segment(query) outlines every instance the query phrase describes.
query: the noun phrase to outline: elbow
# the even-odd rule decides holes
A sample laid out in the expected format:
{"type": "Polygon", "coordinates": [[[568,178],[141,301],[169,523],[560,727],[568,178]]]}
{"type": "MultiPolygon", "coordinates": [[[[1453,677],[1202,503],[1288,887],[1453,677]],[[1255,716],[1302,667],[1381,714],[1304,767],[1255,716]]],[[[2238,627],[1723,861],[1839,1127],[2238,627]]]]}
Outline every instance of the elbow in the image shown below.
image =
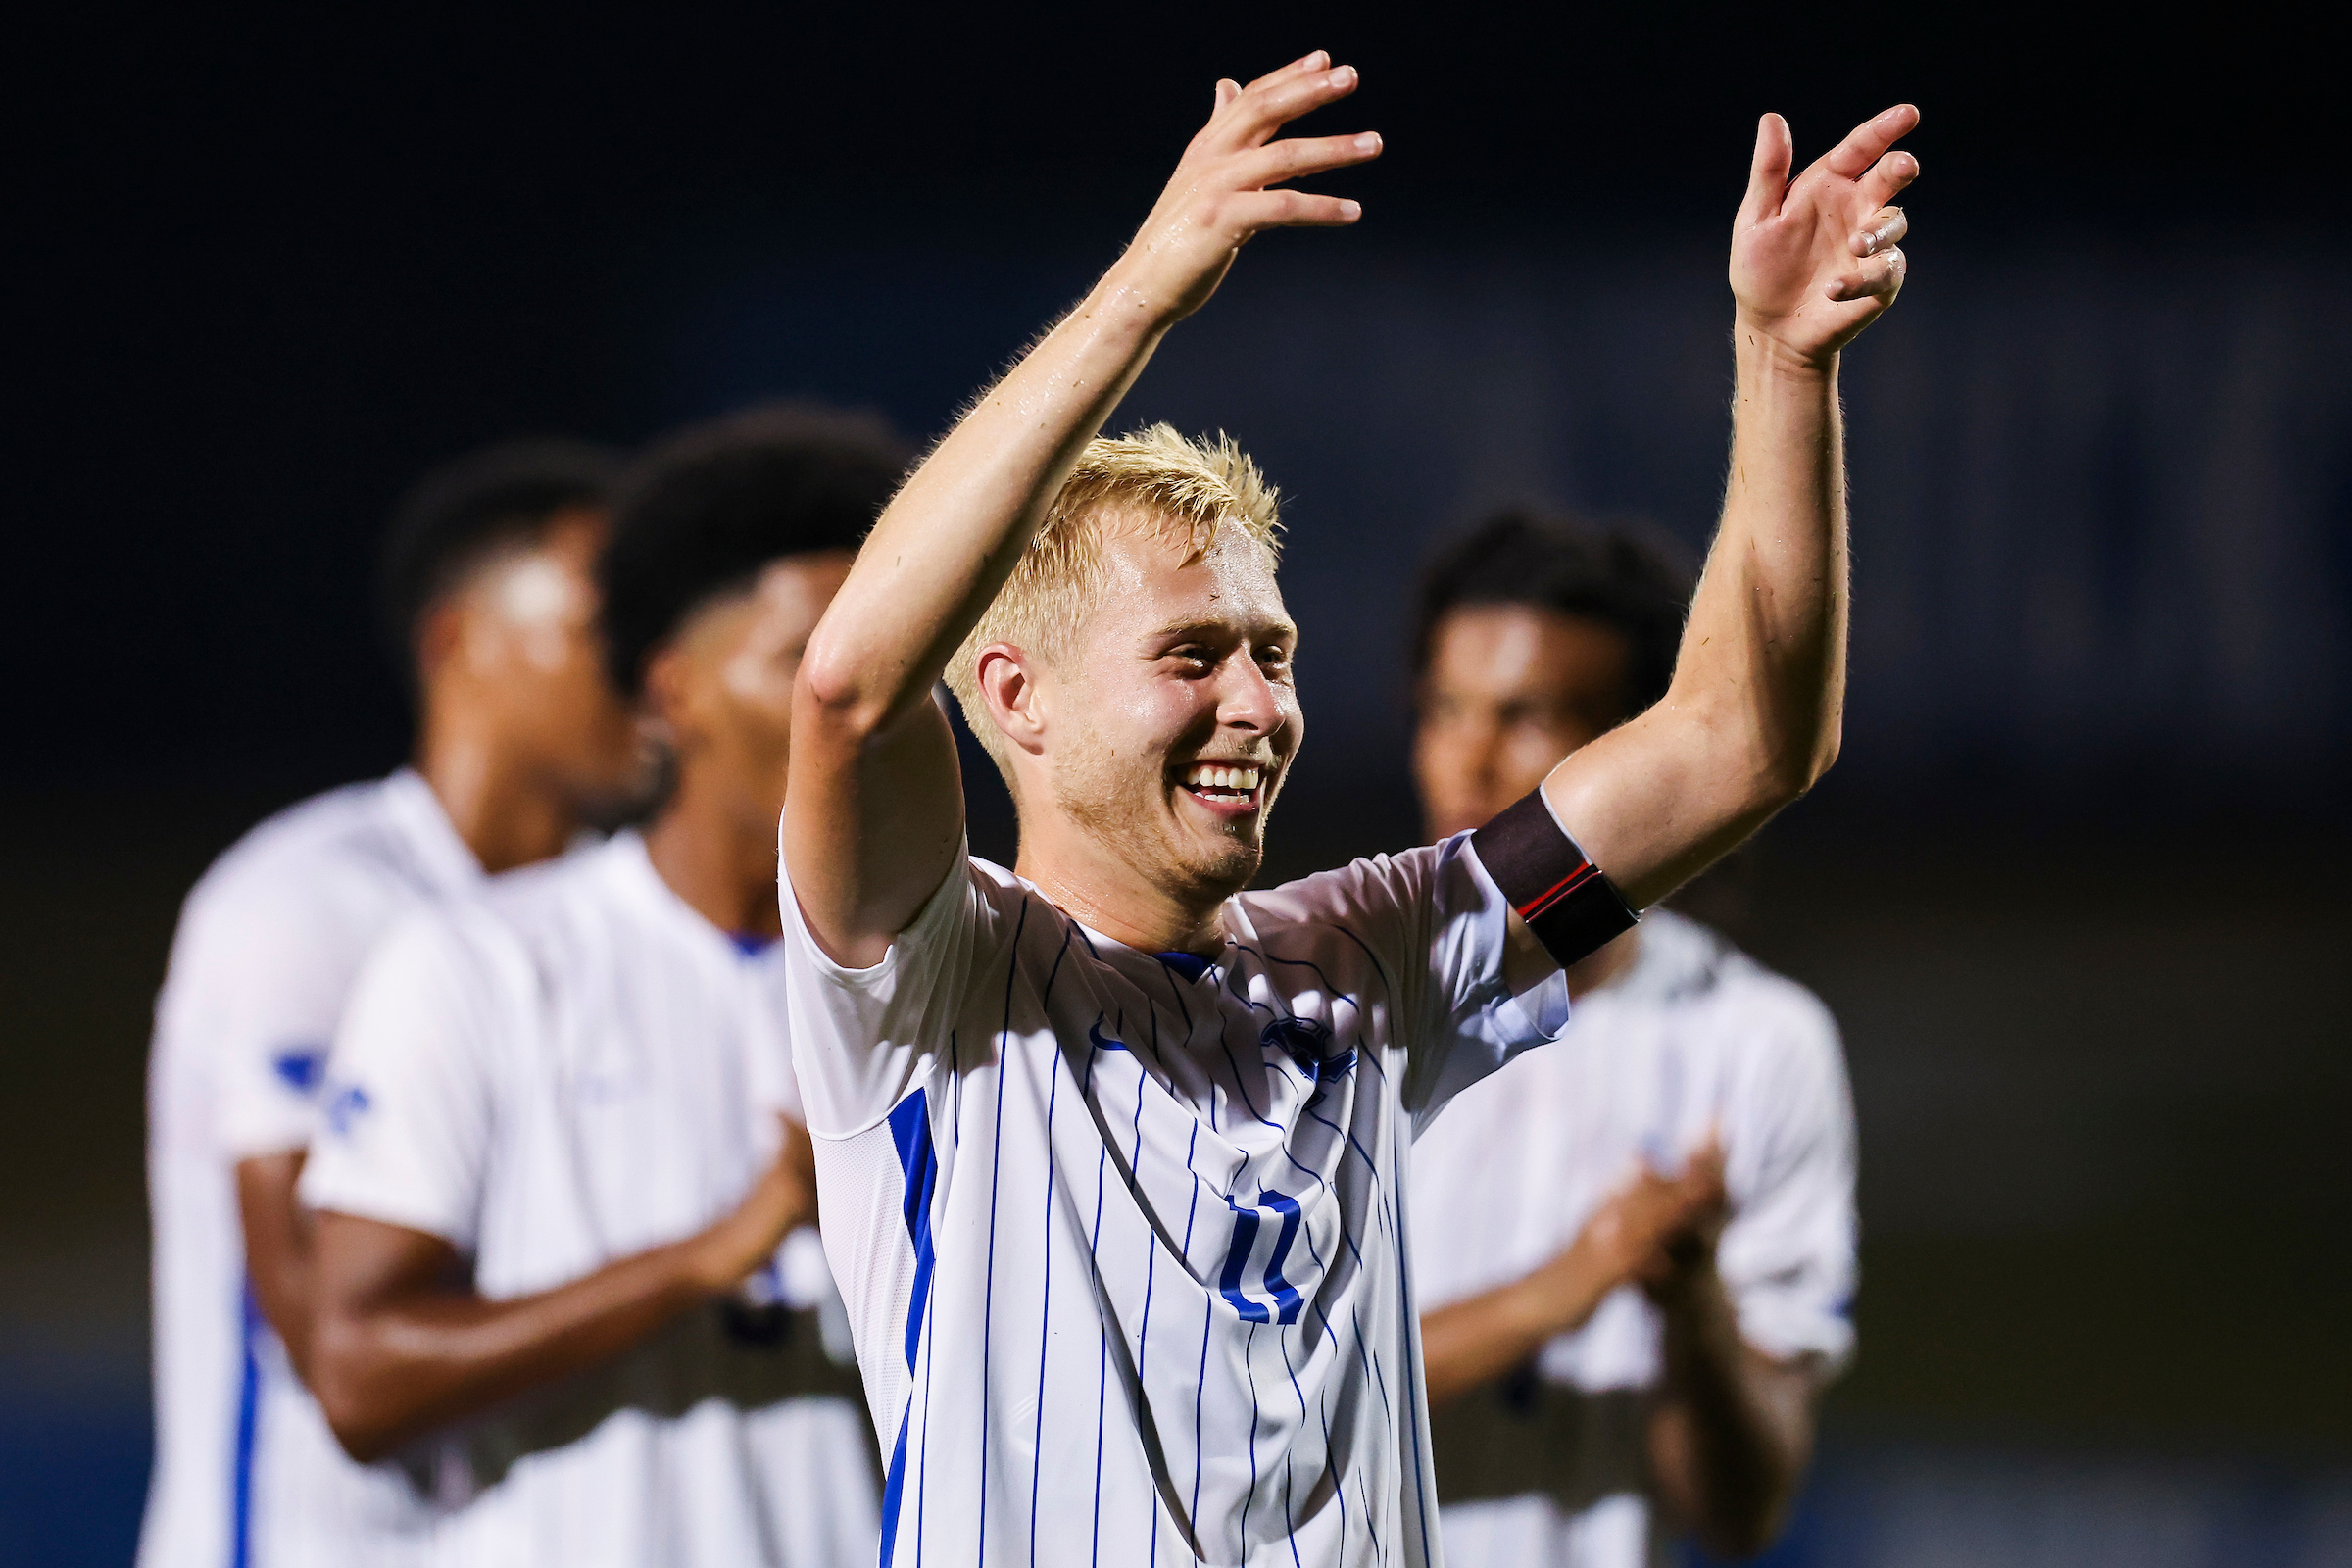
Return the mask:
{"type": "Polygon", "coordinates": [[[1755,787],[1759,804],[1767,815],[1796,802],[1821,781],[1838,760],[1840,742],[1840,728],[1834,720],[1818,732],[1808,736],[1789,736],[1783,744],[1761,746],[1755,787]]]}
{"type": "Polygon", "coordinates": [[[319,1322],[309,1352],[309,1387],[338,1444],[352,1460],[365,1464],[386,1457],[397,1446],[399,1435],[379,1391],[383,1381],[372,1374],[364,1332],[347,1323],[319,1322]]]}
{"type": "Polygon", "coordinates": [[[814,725],[855,742],[867,741],[889,724],[891,712],[887,694],[876,689],[871,665],[824,635],[822,626],[805,654],[797,678],[795,730],[804,724],[814,725]]]}

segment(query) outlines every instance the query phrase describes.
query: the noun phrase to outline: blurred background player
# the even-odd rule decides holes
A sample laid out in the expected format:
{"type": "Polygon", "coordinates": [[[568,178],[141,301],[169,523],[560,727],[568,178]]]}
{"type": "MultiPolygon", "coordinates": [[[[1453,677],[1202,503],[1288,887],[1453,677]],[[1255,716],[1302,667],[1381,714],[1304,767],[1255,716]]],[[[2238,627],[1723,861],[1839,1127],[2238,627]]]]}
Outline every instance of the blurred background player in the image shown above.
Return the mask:
{"type": "Polygon", "coordinates": [[[426,477],[396,513],[382,566],[387,628],[413,683],[417,723],[413,764],[380,781],[345,787],[291,808],[254,829],[216,862],[185,903],[159,1006],[148,1083],[157,1452],[139,1554],[143,1568],[400,1561],[421,1528],[418,1498],[392,1473],[364,1471],[341,1455],[286,1354],[303,1347],[310,1293],[306,1229],[293,1200],[327,1047],[364,956],[395,917],[505,869],[560,855],[588,816],[626,793],[637,770],[628,713],[605,679],[595,628],[594,560],[607,536],[611,459],[574,443],[526,443],[493,448],[426,477]]]}
{"type": "MultiPolygon", "coordinates": [[[[1415,1147],[1413,1176],[1426,1360],[1447,1553],[1461,1563],[1604,1568],[1660,1560],[1667,1539],[1689,1527],[1716,1551],[1746,1556],[1772,1539],[1804,1474],[1819,1393],[1852,1348],[1854,1132],[1838,1033],[1821,1003],[1693,921],[1662,908],[1568,971],[1576,1010],[1564,1037],[1460,1095],[1415,1147]]],[[[1647,708],[1668,690],[1692,583],[1661,554],[1632,537],[1509,513],[1452,543],[1425,573],[1416,633],[1415,777],[1433,842],[1480,825],[1525,794],[1567,755],[1647,708]]]]}
{"type": "Polygon", "coordinates": [[[775,876],[793,689],[803,648],[905,466],[905,452],[878,424],[808,410],[768,409],[679,437],[653,455],[625,500],[604,571],[609,653],[615,682],[641,699],[671,759],[672,788],[647,827],[414,922],[386,943],[359,985],[329,1069],[328,1111],[301,1190],[318,1216],[319,1298],[313,1374],[334,1431],[355,1453],[385,1454],[454,1421],[457,1430],[430,1447],[445,1506],[435,1560],[465,1564],[828,1565],[870,1562],[879,1534],[872,1446],[842,1316],[833,1308],[834,1361],[818,1319],[778,1309],[836,1301],[812,1232],[778,1246],[816,1218],[813,1177],[790,1084],[775,876]]]}

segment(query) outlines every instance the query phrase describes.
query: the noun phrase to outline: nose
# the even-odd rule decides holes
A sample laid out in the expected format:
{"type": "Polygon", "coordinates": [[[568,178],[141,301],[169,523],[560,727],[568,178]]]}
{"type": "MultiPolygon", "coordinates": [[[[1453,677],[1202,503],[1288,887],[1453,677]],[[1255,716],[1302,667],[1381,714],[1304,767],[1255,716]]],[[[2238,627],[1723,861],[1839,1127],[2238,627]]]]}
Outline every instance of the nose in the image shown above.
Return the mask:
{"type": "Polygon", "coordinates": [[[1228,660],[1218,695],[1217,718],[1220,726],[1271,737],[1285,724],[1288,714],[1279,694],[1249,651],[1243,651],[1228,660]]]}

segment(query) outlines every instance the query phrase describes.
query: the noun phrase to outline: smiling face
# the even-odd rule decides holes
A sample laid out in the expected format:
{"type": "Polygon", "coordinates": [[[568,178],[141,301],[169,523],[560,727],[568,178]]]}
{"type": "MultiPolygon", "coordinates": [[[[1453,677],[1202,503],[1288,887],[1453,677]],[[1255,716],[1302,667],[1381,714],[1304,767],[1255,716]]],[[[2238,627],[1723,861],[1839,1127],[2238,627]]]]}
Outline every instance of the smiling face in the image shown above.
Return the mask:
{"type": "Polygon", "coordinates": [[[1189,563],[1185,533],[1138,522],[1107,526],[1102,541],[1103,584],[1089,612],[1055,649],[1043,655],[999,644],[982,651],[981,687],[1007,741],[1020,815],[1023,866],[1051,867],[1058,880],[1083,879],[1097,887],[1065,889],[1092,909],[1119,909],[1161,899],[1203,917],[1253,877],[1262,858],[1266,818],[1301,738],[1303,724],[1292,668],[1298,635],[1278,591],[1271,553],[1238,525],[1221,524],[1208,548],[1189,563]]]}

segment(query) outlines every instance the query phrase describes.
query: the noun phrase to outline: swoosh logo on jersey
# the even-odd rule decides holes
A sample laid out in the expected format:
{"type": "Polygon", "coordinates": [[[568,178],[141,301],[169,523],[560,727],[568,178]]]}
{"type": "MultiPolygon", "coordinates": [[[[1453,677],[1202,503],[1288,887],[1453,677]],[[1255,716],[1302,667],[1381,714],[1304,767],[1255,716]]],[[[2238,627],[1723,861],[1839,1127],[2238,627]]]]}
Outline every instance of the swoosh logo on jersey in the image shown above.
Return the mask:
{"type": "Polygon", "coordinates": [[[1099,1019],[1096,1024],[1090,1024],[1089,1029],[1090,1042],[1098,1049],[1122,1052],[1130,1052],[1130,1048],[1122,1041],[1114,1037],[1106,1037],[1101,1032],[1099,1019]]]}

